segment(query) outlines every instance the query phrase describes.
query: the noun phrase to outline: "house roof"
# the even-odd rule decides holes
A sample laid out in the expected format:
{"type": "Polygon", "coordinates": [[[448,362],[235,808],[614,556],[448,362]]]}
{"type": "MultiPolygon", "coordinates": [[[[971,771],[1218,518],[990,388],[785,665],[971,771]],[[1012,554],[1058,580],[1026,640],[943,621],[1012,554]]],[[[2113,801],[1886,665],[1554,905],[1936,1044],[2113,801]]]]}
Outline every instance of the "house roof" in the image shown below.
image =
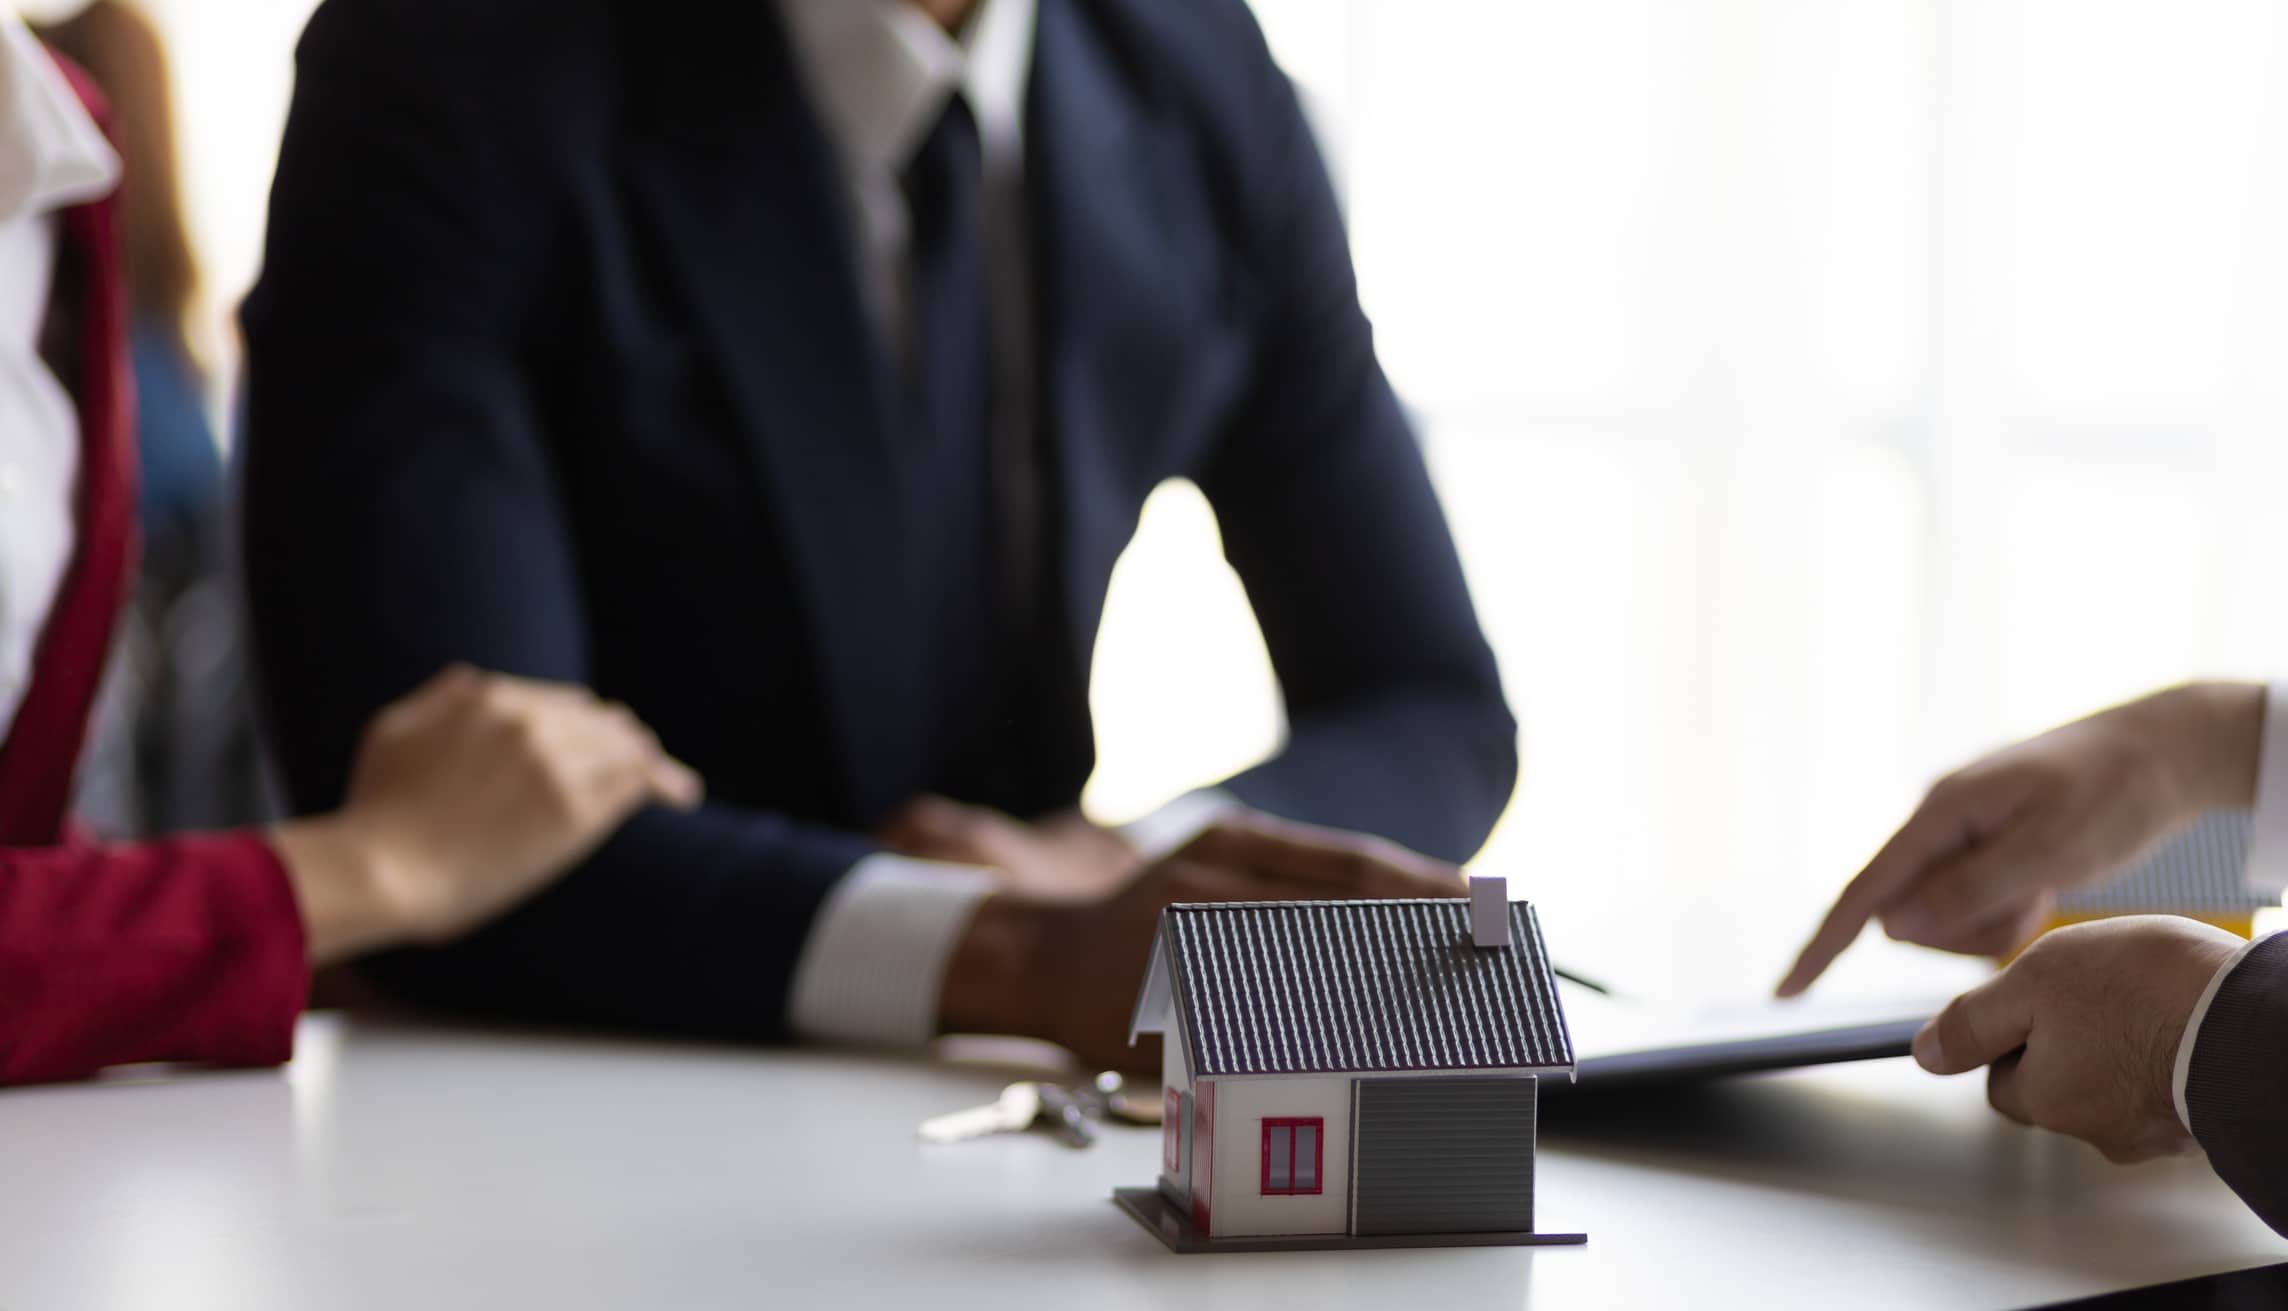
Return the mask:
{"type": "Polygon", "coordinates": [[[1510,902],[1511,946],[1479,949],[1472,945],[1467,899],[1179,904],[1164,910],[1131,1034],[1160,1030],[1172,1008],[1193,1076],[1392,1072],[1571,1071],[1575,1060],[1538,922],[1530,905],[1510,902]]]}

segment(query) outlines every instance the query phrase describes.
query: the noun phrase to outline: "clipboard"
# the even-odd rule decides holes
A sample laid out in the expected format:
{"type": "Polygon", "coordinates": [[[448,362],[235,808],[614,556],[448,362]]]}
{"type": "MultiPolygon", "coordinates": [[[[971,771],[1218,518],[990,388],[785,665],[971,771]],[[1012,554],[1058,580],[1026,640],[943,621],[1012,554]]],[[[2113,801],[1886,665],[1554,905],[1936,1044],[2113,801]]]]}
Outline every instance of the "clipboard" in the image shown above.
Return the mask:
{"type": "MultiPolygon", "coordinates": [[[[1944,1005],[1946,998],[1870,1002],[1768,1001],[1697,1006],[1649,1004],[1603,994],[1571,980],[1560,979],[1559,991],[1575,1050],[1578,1074],[1570,1088],[1583,1090],[1695,1083],[1738,1075],[1908,1055],[1913,1035],[1944,1005]]],[[[1544,1080],[1544,1094],[1565,1095],[1570,1087],[1563,1080],[1544,1080]]]]}

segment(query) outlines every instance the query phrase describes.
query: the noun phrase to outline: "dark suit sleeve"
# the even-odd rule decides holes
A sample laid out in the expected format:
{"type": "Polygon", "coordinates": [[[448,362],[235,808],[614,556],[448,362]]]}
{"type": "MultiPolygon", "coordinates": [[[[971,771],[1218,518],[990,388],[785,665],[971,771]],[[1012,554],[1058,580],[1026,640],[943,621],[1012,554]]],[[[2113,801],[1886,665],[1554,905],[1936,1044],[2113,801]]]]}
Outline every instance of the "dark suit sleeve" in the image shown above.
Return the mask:
{"type": "Polygon", "coordinates": [[[2275,935],[2251,948],[2219,987],[2197,1033],[2186,1088],[2186,1102],[2192,1131],[2220,1176],[2275,1230],[2288,1236],[2288,1099],[2288,933],[2275,935]]]}
{"type": "Polygon", "coordinates": [[[1248,229],[1239,253],[1270,307],[1250,399],[1198,482],[1216,510],[1227,557],[1245,584],[1281,683],[1291,735],[1281,754],[1226,785],[1251,805],[1290,817],[1384,835],[1442,859],[1464,860],[1481,845],[1512,793],[1517,771],[1516,731],[1414,434],[1375,356],[1370,326],[1359,305],[1348,244],[1325,170],[1292,91],[1248,25],[1262,86],[1247,130],[1264,134],[1242,168],[1248,229]]]}
{"type": "Polygon", "coordinates": [[[237,1067],[279,1064],[291,1057],[295,1024],[307,991],[302,922],[285,871],[267,844],[253,834],[216,834],[110,847],[76,843],[34,849],[0,848],[0,1084],[80,1079],[117,1065],[160,1061],[237,1067]]]}
{"type": "MultiPolygon", "coordinates": [[[[246,545],[252,608],[270,727],[295,803],[309,809],[338,803],[360,729],[374,711],[449,661],[578,684],[590,679],[581,586],[554,479],[532,359],[560,225],[543,153],[552,136],[522,119],[540,113],[490,85],[500,70],[453,70],[453,39],[425,42],[390,8],[334,2],[322,8],[308,32],[273,196],[265,273],[244,314],[249,353],[246,545]]],[[[808,928],[829,887],[869,848],[859,837],[712,803],[693,815],[654,810],[636,816],[586,863],[525,908],[450,948],[398,953],[373,965],[380,981],[415,1000],[519,1017],[753,1038],[782,1037],[790,979],[808,928]]],[[[485,21],[435,7],[437,21],[485,21]]]]}

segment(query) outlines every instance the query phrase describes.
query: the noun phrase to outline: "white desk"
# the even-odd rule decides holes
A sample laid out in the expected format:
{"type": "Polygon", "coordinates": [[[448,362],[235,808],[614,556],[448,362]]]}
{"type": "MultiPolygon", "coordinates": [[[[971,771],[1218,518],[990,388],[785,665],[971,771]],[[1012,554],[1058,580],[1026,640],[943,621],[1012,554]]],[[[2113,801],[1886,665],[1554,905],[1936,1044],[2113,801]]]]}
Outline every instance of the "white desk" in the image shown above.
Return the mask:
{"type": "Polygon", "coordinates": [[[1549,1106],[1539,1186],[1544,1227],[1587,1229],[1587,1247],[1174,1257],[1112,1206],[1111,1188],[1152,1179],[1159,1141],[1153,1130],[1116,1130],[1086,1153],[1035,1136],[926,1148],[912,1134],[925,1115],[985,1099],[994,1075],[860,1057],[406,1028],[320,1018],[305,1022],[301,1055],[289,1072],[190,1076],[145,1083],[0,1093],[0,1307],[7,1311],[490,1307],[737,1308],[809,1306],[1323,1308],[2004,1307],[2288,1259],[2288,1250],[2195,1161],[2118,1170],[2078,1145],[2018,1130],[1989,1115],[1975,1080],[1931,1081],[1900,1061],[1744,1082],[1666,1108],[1549,1106]]]}

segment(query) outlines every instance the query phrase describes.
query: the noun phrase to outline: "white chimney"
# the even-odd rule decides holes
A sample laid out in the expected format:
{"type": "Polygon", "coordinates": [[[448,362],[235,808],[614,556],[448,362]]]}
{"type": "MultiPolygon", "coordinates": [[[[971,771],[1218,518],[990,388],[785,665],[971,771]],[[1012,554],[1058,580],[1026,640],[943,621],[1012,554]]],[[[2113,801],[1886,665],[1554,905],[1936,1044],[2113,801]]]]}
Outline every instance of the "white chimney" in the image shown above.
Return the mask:
{"type": "Polygon", "coordinates": [[[1498,876],[1471,875],[1469,879],[1471,931],[1473,943],[1478,948],[1511,946],[1508,892],[1506,879],[1498,876]]]}

